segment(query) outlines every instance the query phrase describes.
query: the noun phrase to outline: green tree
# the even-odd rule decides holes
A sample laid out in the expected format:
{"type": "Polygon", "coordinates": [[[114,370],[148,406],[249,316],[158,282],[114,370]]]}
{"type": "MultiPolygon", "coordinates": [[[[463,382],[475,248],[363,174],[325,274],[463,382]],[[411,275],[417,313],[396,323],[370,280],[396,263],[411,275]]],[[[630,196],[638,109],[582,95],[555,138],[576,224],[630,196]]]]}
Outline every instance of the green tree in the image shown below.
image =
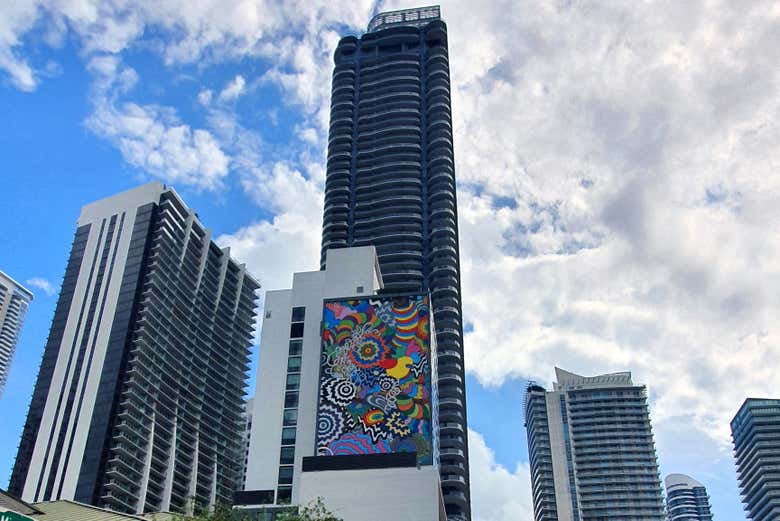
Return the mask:
{"type": "Polygon", "coordinates": [[[297,512],[284,513],[277,516],[277,521],[344,521],[337,517],[325,507],[322,497],[318,497],[317,499],[299,508],[297,512]]]}
{"type": "MultiPolygon", "coordinates": [[[[275,521],[343,521],[343,519],[337,517],[326,508],[322,498],[319,497],[306,505],[289,512],[281,512],[274,516],[275,521]]],[[[234,510],[229,506],[223,505],[217,505],[213,510],[205,509],[200,510],[194,515],[189,517],[185,516],[176,516],[174,521],[250,521],[250,517],[246,514],[240,511],[234,510]]]]}

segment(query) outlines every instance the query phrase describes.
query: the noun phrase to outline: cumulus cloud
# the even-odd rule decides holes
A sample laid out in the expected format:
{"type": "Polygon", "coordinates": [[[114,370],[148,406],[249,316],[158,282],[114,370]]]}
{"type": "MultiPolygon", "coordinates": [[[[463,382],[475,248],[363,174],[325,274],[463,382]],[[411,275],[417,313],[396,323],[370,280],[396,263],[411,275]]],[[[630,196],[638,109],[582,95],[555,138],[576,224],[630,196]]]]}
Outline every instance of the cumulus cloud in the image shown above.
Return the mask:
{"type": "Polygon", "coordinates": [[[481,433],[469,429],[469,459],[473,517],[474,521],[513,521],[533,519],[533,509],[531,496],[529,464],[518,463],[512,472],[496,462],[494,452],[487,446],[481,433]]]}
{"type": "Polygon", "coordinates": [[[220,101],[225,102],[235,100],[244,92],[246,83],[245,79],[240,75],[236,75],[234,79],[230,81],[220,93],[218,97],[220,101]]]}
{"type": "Polygon", "coordinates": [[[115,143],[128,163],[170,183],[181,183],[201,189],[211,190],[219,188],[228,172],[229,160],[214,137],[206,130],[193,128],[180,122],[172,109],[158,106],[143,106],[133,103],[123,103],[117,106],[101,101],[87,123],[88,127],[97,134],[115,143]]]}
{"type": "Polygon", "coordinates": [[[201,105],[206,106],[210,105],[213,95],[213,91],[209,89],[204,89],[199,92],[197,97],[198,101],[201,105]]]}
{"type": "Polygon", "coordinates": [[[29,286],[37,288],[43,291],[47,296],[51,296],[56,293],[57,289],[49,280],[41,277],[33,277],[35,278],[28,279],[27,283],[29,286]]]}

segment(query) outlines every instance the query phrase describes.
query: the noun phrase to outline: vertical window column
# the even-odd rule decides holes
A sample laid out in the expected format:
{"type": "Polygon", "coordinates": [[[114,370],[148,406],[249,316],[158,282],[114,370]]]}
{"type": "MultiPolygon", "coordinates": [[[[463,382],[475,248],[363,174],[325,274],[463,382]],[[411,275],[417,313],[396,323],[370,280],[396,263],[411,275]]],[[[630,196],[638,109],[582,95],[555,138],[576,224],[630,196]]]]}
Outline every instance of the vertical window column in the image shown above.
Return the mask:
{"type": "Polygon", "coordinates": [[[296,433],[298,414],[299,393],[302,359],[302,348],[305,314],[305,307],[296,307],[292,309],[285,393],[278,479],[277,498],[276,504],[290,504],[292,497],[292,487],[294,468],[296,433]]]}

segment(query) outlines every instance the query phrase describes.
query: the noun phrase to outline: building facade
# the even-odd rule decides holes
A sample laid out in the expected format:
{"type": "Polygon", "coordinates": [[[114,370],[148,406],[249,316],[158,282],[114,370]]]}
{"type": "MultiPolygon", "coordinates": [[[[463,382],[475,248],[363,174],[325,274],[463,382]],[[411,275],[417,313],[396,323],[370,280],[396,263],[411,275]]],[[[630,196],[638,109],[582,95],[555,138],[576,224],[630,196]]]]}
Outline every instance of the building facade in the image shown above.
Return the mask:
{"type": "Polygon", "coordinates": [[[738,480],[745,509],[751,521],[775,521],[780,519],[780,399],[764,399],[748,398],[743,404],[731,423],[738,480]]]}
{"type": "Polygon", "coordinates": [[[382,294],[383,281],[374,246],[329,250],[326,270],[294,274],[292,289],[266,292],[266,297],[245,491],[236,494],[236,505],[247,514],[270,518],[288,509],[322,497],[328,509],[345,521],[446,520],[438,467],[439,455],[436,374],[436,343],[428,294],[382,294]]]}
{"type": "Polygon", "coordinates": [[[281,506],[299,503],[300,481],[303,457],[316,455],[316,423],[320,368],[322,311],[324,299],[354,295],[374,295],[383,285],[374,247],[364,247],[328,251],[328,269],[320,271],[295,273],[291,289],[266,291],[260,353],[257,372],[245,491],[253,492],[252,498],[241,501],[252,504],[281,506]]]}
{"type": "Polygon", "coordinates": [[[431,293],[439,352],[439,373],[442,488],[449,518],[470,518],[467,430],[456,191],[452,131],[447,27],[437,6],[378,14],[371,20],[366,35],[342,37],[335,52],[327,165],[321,265],[327,267],[326,253],[329,249],[369,245],[376,246],[386,291],[431,293]]]}
{"type": "Polygon", "coordinates": [[[681,474],[670,474],[665,478],[667,513],[668,521],[712,521],[713,517],[710,503],[710,499],[706,489],[703,485],[689,476],[681,474]]]}
{"type": "Polygon", "coordinates": [[[82,210],[8,490],[26,501],[74,500],[127,513],[158,511],[192,512],[193,506],[229,502],[240,483],[243,458],[243,397],[254,325],[256,280],[211,240],[211,234],[173,190],[159,183],[151,183],[88,205],[82,210]]]}
{"type": "Polygon", "coordinates": [[[242,471],[241,485],[238,490],[244,490],[246,486],[246,479],[248,467],[249,453],[249,447],[251,435],[253,415],[254,399],[249,397],[245,404],[244,409],[244,457],[242,471]]]}
{"type": "Polygon", "coordinates": [[[26,312],[29,304],[33,299],[34,294],[0,270],[0,398],[2,396],[26,312]]]}
{"type": "Polygon", "coordinates": [[[528,386],[525,401],[525,423],[527,432],[535,521],[661,521],[665,518],[663,500],[645,387],[633,383],[629,372],[584,377],[556,368],[556,381],[552,392],[534,384],[528,386]]]}

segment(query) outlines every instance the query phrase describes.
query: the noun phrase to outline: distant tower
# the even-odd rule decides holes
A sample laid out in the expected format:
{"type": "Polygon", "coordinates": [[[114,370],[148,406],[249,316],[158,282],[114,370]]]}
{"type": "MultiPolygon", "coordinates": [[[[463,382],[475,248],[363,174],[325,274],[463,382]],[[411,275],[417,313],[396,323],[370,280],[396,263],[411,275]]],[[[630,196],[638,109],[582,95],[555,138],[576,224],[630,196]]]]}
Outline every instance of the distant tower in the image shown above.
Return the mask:
{"type": "Polygon", "coordinates": [[[3,392],[12,360],[29,302],[33,300],[33,294],[0,270],[0,398],[3,392]]]}
{"type": "Polygon", "coordinates": [[[468,450],[458,232],[447,27],[441,17],[438,5],[378,14],[369,23],[368,32],[360,37],[346,36],[340,40],[334,58],[321,265],[325,269],[327,249],[375,245],[387,292],[431,292],[439,350],[439,374],[442,490],[449,519],[470,518],[468,450]]]}
{"type": "Polygon", "coordinates": [[[556,368],[557,381],[552,392],[534,384],[528,386],[525,402],[525,414],[531,471],[535,521],[662,521],[664,517],[663,501],[645,387],[632,382],[630,372],[584,377],[556,368]]]}
{"type": "Polygon", "coordinates": [[[72,500],[129,513],[156,511],[188,512],[196,504],[228,503],[240,483],[244,449],[243,397],[255,316],[255,290],[260,286],[230,255],[211,240],[211,233],[173,190],[159,183],[151,183],[87,205],[82,209],[11,478],[9,492],[27,501],[72,500]]]}
{"type": "Polygon", "coordinates": [[[713,517],[710,504],[710,500],[705,487],[700,483],[687,475],[679,474],[671,474],[665,477],[667,510],[668,521],[712,521],[713,517]]]}
{"type": "Polygon", "coordinates": [[[780,399],[765,399],[747,398],[731,422],[731,426],[738,477],[743,502],[750,521],[776,521],[780,519],[780,399]]]}

